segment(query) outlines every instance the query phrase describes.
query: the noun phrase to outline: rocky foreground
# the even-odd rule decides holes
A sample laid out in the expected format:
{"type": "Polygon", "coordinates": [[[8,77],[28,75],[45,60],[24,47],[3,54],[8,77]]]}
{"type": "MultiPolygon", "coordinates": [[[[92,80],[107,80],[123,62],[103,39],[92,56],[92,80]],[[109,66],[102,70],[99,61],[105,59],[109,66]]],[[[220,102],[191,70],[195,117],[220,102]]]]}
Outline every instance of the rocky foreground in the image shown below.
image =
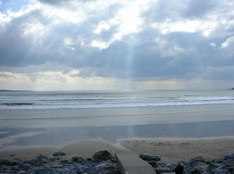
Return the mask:
{"type": "MultiPolygon", "coordinates": [[[[107,150],[101,151],[95,153],[92,158],[85,158],[76,156],[69,160],[62,159],[61,157],[67,155],[62,152],[58,152],[54,153],[51,157],[40,155],[35,158],[37,159],[26,160],[24,161],[16,157],[14,160],[0,160],[0,174],[121,174],[118,168],[116,160],[107,150]]],[[[234,153],[227,155],[222,159],[207,161],[201,156],[192,159],[188,162],[181,161],[180,163],[184,166],[184,174],[234,174],[234,153]]],[[[160,160],[161,158],[158,156],[146,154],[141,154],[139,157],[149,163],[154,169],[157,174],[165,173],[169,173],[173,172],[176,166],[175,164],[171,164],[161,163],[160,160]]]]}

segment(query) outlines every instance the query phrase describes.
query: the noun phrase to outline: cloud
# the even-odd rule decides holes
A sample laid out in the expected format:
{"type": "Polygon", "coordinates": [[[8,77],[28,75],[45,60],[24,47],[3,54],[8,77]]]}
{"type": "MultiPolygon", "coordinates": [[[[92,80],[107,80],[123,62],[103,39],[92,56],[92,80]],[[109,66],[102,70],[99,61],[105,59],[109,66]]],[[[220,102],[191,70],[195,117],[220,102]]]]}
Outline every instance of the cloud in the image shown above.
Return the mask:
{"type": "Polygon", "coordinates": [[[48,1],[40,0],[24,6],[19,11],[0,12],[0,72],[23,73],[35,84],[40,79],[46,83],[50,81],[62,81],[67,82],[68,72],[75,70],[80,73],[73,73],[72,77],[86,78],[97,77],[103,79],[112,79],[131,80],[137,82],[156,80],[168,80],[172,79],[185,80],[198,79],[233,80],[218,74],[225,74],[225,67],[229,66],[226,75],[231,72],[234,65],[233,53],[234,40],[233,1],[214,1],[210,2],[200,1],[175,0],[155,1],[151,0],[143,1],[85,1],[56,1],[52,0],[48,1]],[[219,72],[213,70],[220,68],[219,72]]]}

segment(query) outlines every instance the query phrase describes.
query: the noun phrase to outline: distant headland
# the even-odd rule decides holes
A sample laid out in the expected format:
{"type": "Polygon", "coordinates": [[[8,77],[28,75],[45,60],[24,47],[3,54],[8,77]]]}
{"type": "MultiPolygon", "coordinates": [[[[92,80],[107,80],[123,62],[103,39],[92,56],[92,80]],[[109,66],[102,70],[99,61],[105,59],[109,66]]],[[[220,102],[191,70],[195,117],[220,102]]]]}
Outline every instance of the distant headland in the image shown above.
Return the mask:
{"type": "Polygon", "coordinates": [[[2,89],[2,91],[0,88],[0,92],[33,92],[30,90],[6,90],[2,89]]]}

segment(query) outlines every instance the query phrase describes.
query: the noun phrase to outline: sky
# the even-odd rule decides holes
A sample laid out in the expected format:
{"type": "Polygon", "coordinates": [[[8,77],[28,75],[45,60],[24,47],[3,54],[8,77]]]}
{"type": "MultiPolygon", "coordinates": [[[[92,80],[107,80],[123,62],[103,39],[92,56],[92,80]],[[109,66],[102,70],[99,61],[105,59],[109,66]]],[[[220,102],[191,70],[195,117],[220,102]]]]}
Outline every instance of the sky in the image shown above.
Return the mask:
{"type": "Polygon", "coordinates": [[[0,0],[0,89],[35,90],[146,90],[169,89],[173,90],[184,89],[203,89],[207,90],[226,89],[234,87],[234,0],[214,0],[210,1],[198,0],[130,0],[123,1],[113,0],[0,0]]]}

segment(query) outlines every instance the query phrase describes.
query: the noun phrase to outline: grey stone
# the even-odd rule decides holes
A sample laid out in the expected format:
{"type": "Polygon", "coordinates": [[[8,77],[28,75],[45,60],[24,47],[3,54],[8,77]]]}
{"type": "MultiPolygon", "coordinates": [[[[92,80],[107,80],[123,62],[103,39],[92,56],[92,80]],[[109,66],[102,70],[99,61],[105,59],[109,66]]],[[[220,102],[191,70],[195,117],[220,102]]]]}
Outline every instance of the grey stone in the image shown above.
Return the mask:
{"type": "Polygon", "coordinates": [[[160,161],[161,159],[161,157],[155,155],[151,155],[144,153],[142,153],[142,155],[141,153],[139,157],[144,160],[151,161],[160,161]]]}
{"type": "Polygon", "coordinates": [[[190,162],[192,163],[203,162],[206,160],[201,156],[197,156],[199,157],[192,158],[190,162]]]}
{"type": "Polygon", "coordinates": [[[168,168],[158,167],[159,168],[154,168],[155,172],[158,174],[166,173],[173,172],[172,170],[168,168]]]}
{"type": "Polygon", "coordinates": [[[191,173],[194,174],[202,174],[204,171],[204,169],[200,167],[196,166],[191,170],[191,173]]]}
{"type": "Polygon", "coordinates": [[[18,168],[18,170],[22,170],[26,171],[30,169],[31,165],[29,164],[22,164],[24,165],[19,165],[18,168]]]}
{"type": "Polygon", "coordinates": [[[154,168],[159,167],[156,161],[149,161],[148,163],[154,168]]]}
{"type": "Polygon", "coordinates": [[[225,169],[222,169],[218,170],[214,173],[217,174],[229,174],[231,173],[227,170],[225,169]]]}
{"type": "Polygon", "coordinates": [[[211,163],[210,165],[209,163],[208,170],[211,171],[212,171],[222,166],[220,166],[220,165],[215,163],[211,163]]]}
{"type": "Polygon", "coordinates": [[[107,160],[112,158],[110,152],[109,152],[106,150],[102,151],[100,151],[95,153],[93,156],[94,159],[101,160],[107,160]]]}
{"type": "Polygon", "coordinates": [[[39,161],[36,159],[31,159],[33,160],[28,160],[24,161],[24,164],[29,164],[33,166],[39,165],[39,161]]]}
{"type": "Polygon", "coordinates": [[[63,152],[56,152],[52,155],[55,156],[64,156],[67,155],[63,152]]]}
{"type": "Polygon", "coordinates": [[[16,162],[8,160],[0,160],[0,165],[4,165],[11,166],[18,164],[16,162]]]}
{"type": "Polygon", "coordinates": [[[78,162],[76,163],[83,164],[84,164],[88,161],[82,157],[74,156],[76,157],[72,157],[71,161],[78,162]]]}
{"type": "Polygon", "coordinates": [[[227,155],[223,158],[228,159],[234,159],[234,153],[232,153],[227,155]]]}

